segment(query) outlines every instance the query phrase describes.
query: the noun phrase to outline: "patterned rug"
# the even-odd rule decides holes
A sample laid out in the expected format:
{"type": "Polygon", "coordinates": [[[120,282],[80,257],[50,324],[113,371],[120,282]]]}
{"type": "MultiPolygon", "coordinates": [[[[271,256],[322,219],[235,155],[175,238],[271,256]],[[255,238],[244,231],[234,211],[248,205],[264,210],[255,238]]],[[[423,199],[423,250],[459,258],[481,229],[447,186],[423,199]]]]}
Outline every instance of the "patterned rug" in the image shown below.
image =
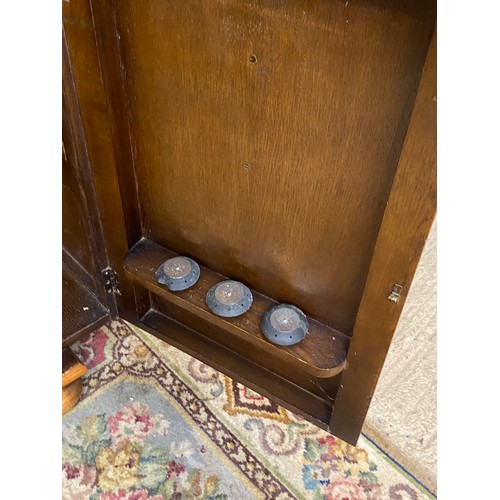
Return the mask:
{"type": "Polygon", "coordinates": [[[239,499],[415,500],[435,497],[374,444],[362,435],[357,447],[353,447],[323,431],[274,403],[173,347],[126,323],[117,321],[96,331],[83,341],[73,346],[74,352],[90,371],[84,376],[83,393],[77,406],[63,417],[62,475],[63,499],[80,500],[239,499]]]}

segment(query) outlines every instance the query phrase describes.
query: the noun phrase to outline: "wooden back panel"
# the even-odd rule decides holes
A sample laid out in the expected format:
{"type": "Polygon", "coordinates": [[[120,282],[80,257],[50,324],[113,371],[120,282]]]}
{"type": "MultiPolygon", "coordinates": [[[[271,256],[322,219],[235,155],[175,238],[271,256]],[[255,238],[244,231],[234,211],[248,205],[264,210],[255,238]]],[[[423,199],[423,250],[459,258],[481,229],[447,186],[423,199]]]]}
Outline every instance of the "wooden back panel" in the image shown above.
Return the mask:
{"type": "Polygon", "coordinates": [[[434,23],[433,12],[428,2],[333,1],[297,2],[271,0],[247,2],[232,0],[200,3],[190,0],[161,3],[149,1],[116,1],[116,15],[143,236],[177,252],[188,254],[220,273],[237,278],[277,300],[295,303],[309,314],[351,335],[378,231],[388,197],[434,23]]]}

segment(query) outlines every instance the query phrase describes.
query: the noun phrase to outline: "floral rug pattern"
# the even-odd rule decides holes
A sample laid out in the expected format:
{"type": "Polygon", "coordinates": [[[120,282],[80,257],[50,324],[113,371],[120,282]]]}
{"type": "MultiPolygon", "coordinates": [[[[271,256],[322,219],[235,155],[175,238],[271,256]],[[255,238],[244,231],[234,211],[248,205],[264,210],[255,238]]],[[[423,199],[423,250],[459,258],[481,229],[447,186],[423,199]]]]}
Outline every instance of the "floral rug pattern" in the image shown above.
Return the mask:
{"type": "Polygon", "coordinates": [[[215,475],[204,478],[200,468],[187,468],[183,462],[173,458],[174,453],[189,454],[189,444],[182,442],[168,448],[156,446],[153,437],[157,435],[167,435],[169,423],[161,414],[151,415],[147,405],[135,402],[126,405],[118,412],[109,416],[95,415],[84,418],[81,424],[68,430],[63,442],[63,451],[66,461],[63,465],[63,488],[69,498],[79,497],[112,500],[123,498],[134,499],[193,498],[205,498],[209,499],[226,498],[226,495],[217,495],[218,479],[215,475]]]}
{"type": "Polygon", "coordinates": [[[77,406],[63,417],[62,474],[63,498],[68,500],[229,499],[398,500],[417,500],[435,497],[362,436],[356,448],[349,445],[177,349],[126,323],[117,321],[90,334],[88,338],[71,348],[89,370],[83,379],[83,394],[77,406]]]}

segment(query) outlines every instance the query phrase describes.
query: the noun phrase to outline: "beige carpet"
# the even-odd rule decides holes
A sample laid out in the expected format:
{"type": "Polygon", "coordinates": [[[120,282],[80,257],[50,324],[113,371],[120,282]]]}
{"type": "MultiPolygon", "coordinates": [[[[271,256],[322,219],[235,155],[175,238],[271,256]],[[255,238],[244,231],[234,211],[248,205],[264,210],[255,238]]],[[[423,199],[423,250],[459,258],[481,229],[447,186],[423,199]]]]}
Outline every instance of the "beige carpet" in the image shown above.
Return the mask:
{"type": "Polygon", "coordinates": [[[432,491],[436,492],[436,444],[437,439],[436,404],[436,296],[437,281],[436,264],[437,227],[434,223],[422,256],[388,355],[363,430],[365,434],[380,445],[411,473],[426,485],[432,491]]]}

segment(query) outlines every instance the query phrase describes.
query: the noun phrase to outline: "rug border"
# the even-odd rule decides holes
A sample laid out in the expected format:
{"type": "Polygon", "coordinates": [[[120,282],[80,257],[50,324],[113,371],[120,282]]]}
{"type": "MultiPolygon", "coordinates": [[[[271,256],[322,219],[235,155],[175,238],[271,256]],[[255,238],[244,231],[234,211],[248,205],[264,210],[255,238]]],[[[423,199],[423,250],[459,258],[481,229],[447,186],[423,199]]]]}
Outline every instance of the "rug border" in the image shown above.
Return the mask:
{"type": "MultiPolygon", "coordinates": [[[[155,377],[144,378],[139,375],[133,373],[129,373],[124,370],[114,379],[106,383],[99,387],[92,393],[80,401],[81,405],[84,407],[92,403],[96,399],[101,396],[104,390],[112,389],[120,383],[126,382],[137,385],[144,384],[148,384],[155,390],[164,397],[166,393],[169,397],[165,399],[174,409],[185,423],[189,425],[190,415],[176,399],[170,395],[167,391],[155,377]]],[[[231,465],[234,470],[234,476],[242,476],[237,478],[246,484],[246,489],[253,494],[255,499],[259,499],[258,493],[262,493],[254,483],[239,470],[231,460],[225,457],[223,453],[203,431],[202,429],[196,426],[192,426],[193,431],[204,444],[210,448],[219,461],[224,461],[220,458],[225,458],[231,465]]],[[[64,416],[71,414],[81,406],[77,405],[64,416]]]]}
{"type": "MultiPolygon", "coordinates": [[[[259,459],[268,469],[273,471],[272,473],[298,500],[303,493],[293,484],[290,484],[289,479],[278,470],[278,471],[273,470],[273,464],[268,461],[268,457],[266,456],[259,458],[259,459]]],[[[161,363],[165,363],[164,362],[155,350],[156,347],[150,337],[155,337],[141,329],[135,325],[125,322],[135,336],[148,347],[153,355],[158,358],[161,363]]],[[[201,399],[198,393],[199,388],[195,381],[189,375],[186,379],[179,377],[182,381],[193,393],[197,398],[206,403],[206,399],[201,399]]],[[[235,435],[228,425],[227,420],[229,420],[222,415],[218,415],[218,417],[231,434],[235,435]]],[[[190,355],[166,342],[164,343],[178,350],[184,354],[190,355]]],[[[225,375],[214,368],[215,370],[223,375],[224,379],[233,380],[225,375]]],[[[189,417],[189,413],[180,405],[179,406],[189,417]]],[[[168,367],[173,373],[177,373],[169,365],[168,367]]],[[[180,367],[176,364],[175,368],[180,367]]],[[[244,475],[240,470],[239,473],[244,475]]],[[[190,356],[194,359],[198,360],[192,356],[190,356]]],[[[209,410],[213,412],[213,408],[209,410]]],[[[203,429],[199,429],[202,433],[203,429]]],[[[238,436],[234,436],[240,440],[238,436]]],[[[164,391],[166,390],[162,387],[164,391]]]]}
{"type": "MultiPolygon", "coordinates": [[[[394,458],[375,441],[362,431],[361,436],[380,453],[385,461],[393,468],[400,472],[424,495],[430,495],[430,498],[437,499],[437,495],[420,480],[394,458]]],[[[156,353],[148,341],[148,333],[135,325],[122,319],[115,320],[128,330],[133,335],[138,337],[140,341],[145,343],[153,355],[163,364],[163,361],[156,353]],[[146,339],[140,334],[146,333],[146,339]]],[[[125,368],[121,373],[117,374],[116,378],[97,387],[89,394],[87,394],[81,402],[89,402],[97,392],[105,387],[113,386],[123,376],[134,376],[131,378],[138,378],[134,373],[128,373],[125,368]]],[[[176,401],[178,406],[177,411],[181,410],[181,414],[186,414],[181,418],[185,419],[190,414],[176,401]]],[[[120,335],[117,335],[112,328],[109,328],[110,333],[115,337],[115,341],[120,341],[120,335]]],[[[157,387],[162,391],[165,390],[154,376],[152,377],[157,387]]],[[[95,366],[89,371],[94,372],[94,368],[98,371],[110,363],[105,363],[102,367],[95,366]]],[[[280,473],[277,478],[279,482],[283,483],[284,479],[280,473]]],[[[288,490],[296,495],[295,488],[291,488],[287,485],[288,490]]],[[[188,384],[189,389],[196,395],[196,390],[188,384]]],[[[247,482],[255,486],[246,476],[247,482]]],[[[243,476],[245,476],[241,471],[237,471],[243,476]]],[[[267,462],[265,466],[270,466],[267,462]]],[[[73,413],[72,411],[67,413],[73,413]]]]}
{"type": "MultiPolygon", "coordinates": [[[[148,340],[151,335],[141,329],[122,320],[115,320],[125,331],[118,331],[111,325],[105,325],[113,339],[111,347],[111,359],[95,366],[87,372],[86,376],[90,379],[94,378],[100,382],[86,391],[84,390],[80,401],[82,405],[88,404],[101,394],[103,390],[110,388],[124,380],[138,384],[143,383],[151,384],[152,380],[159,393],[168,396],[166,400],[171,403],[186,423],[192,422],[196,432],[209,446],[219,458],[223,456],[230,462],[236,476],[242,476],[249,492],[253,494],[253,498],[269,498],[266,489],[261,489],[245,471],[241,469],[235,461],[226,453],[215,445],[208,432],[206,427],[196,422],[193,416],[174,394],[164,387],[155,374],[146,375],[147,382],[141,381],[144,375],[131,370],[119,360],[115,358],[115,350],[124,339],[131,336],[136,338],[138,342],[146,346],[149,352],[164,368],[176,380],[196,399],[205,407],[206,412],[212,414],[220,423],[224,431],[234,439],[263,469],[268,471],[270,478],[276,482],[283,489],[282,493],[289,494],[291,498],[297,498],[297,493],[294,488],[290,488],[286,480],[264,461],[248,449],[241,440],[212,409],[208,406],[206,401],[200,399],[196,386],[192,386],[190,377],[187,381],[171,367],[165,361],[148,340]],[[106,372],[116,361],[120,366],[120,370],[109,379],[100,380],[100,374],[106,372]],[[259,497],[259,493],[265,495],[259,497]]],[[[79,405],[75,405],[71,412],[78,409],[79,405]]],[[[165,343],[170,346],[176,348],[170,344],[165,343]]]]}
{"type": "MultiPolygon", "coordinates": [[[[395,459],[385,450],[367,435],[362,431],[361,434],[370,444],[374,446],[377,451],[381,453],[383,457],[392,467],[397,469],[424,494],[430,494],[432,498],[437,499],[437,495],[433,492],[422,482],[395,459]]],[[[151,335],[146,332],[147,335],[145,340],[140,333],[145,331],[135,325],[125,321],[125,324],[132,330],[135,335],[138,335],[141,340],[147,344],[150,349],[153,347],[149,344],[147,337],[151,335]]],[[[281,481],[283,481],[284,477],[280,477],[281,481]]],[[[192,386],[191,390],[195,390],[192,386]]],[[[298,493],[295,490],[294,493],[298,493]]]]}
{"type": "Polygon", "coordinates": [[[362,431],[361,435],[379,451],[390,465],[394,467],[395,466],[403,472],[403,474],[407,476],[409,480],[413,482],[419,489],[424,490],[423,492],[431,495],[432,497],[437,499],[437,495],[434,493],[418,479],[410,472],[396,460],[386,451],[379,445],[365,434],[362,431]]]}
{"type": "MultiPolygon", "coordinates": [[[[386,462],[388,462],[391,467],[395,468],[413,484],[419,490],[425,495],[430,494],[432,498],[438,499],[435,493],[434,493],[411,473],[378,444],[362,432],[361,434],[377,451],[381,453],[386,462]]],[[[132,331],[136,335],[155,353],[153,347],[149,342],[149,334],[135,325],[125,321],[126,324],[132,331]],[[140,334],[146,333],[145,338],[140,334]]],[[[287,482],[285,478],[279,475],[280,480],[287,482]]],[[[292,490],[294,494],[299,493],[293,488],[292,490]]],[[[195,387],[191,386],[191,390],[196,391],[195,387]]],[[[224,376],[225,379],[234,380],[224,376]]],[[[266,462],[267,467],[271,465],[266,462]]],[[[172,345],[167,342],[166,343],[171,346],[172,345]]]]}

